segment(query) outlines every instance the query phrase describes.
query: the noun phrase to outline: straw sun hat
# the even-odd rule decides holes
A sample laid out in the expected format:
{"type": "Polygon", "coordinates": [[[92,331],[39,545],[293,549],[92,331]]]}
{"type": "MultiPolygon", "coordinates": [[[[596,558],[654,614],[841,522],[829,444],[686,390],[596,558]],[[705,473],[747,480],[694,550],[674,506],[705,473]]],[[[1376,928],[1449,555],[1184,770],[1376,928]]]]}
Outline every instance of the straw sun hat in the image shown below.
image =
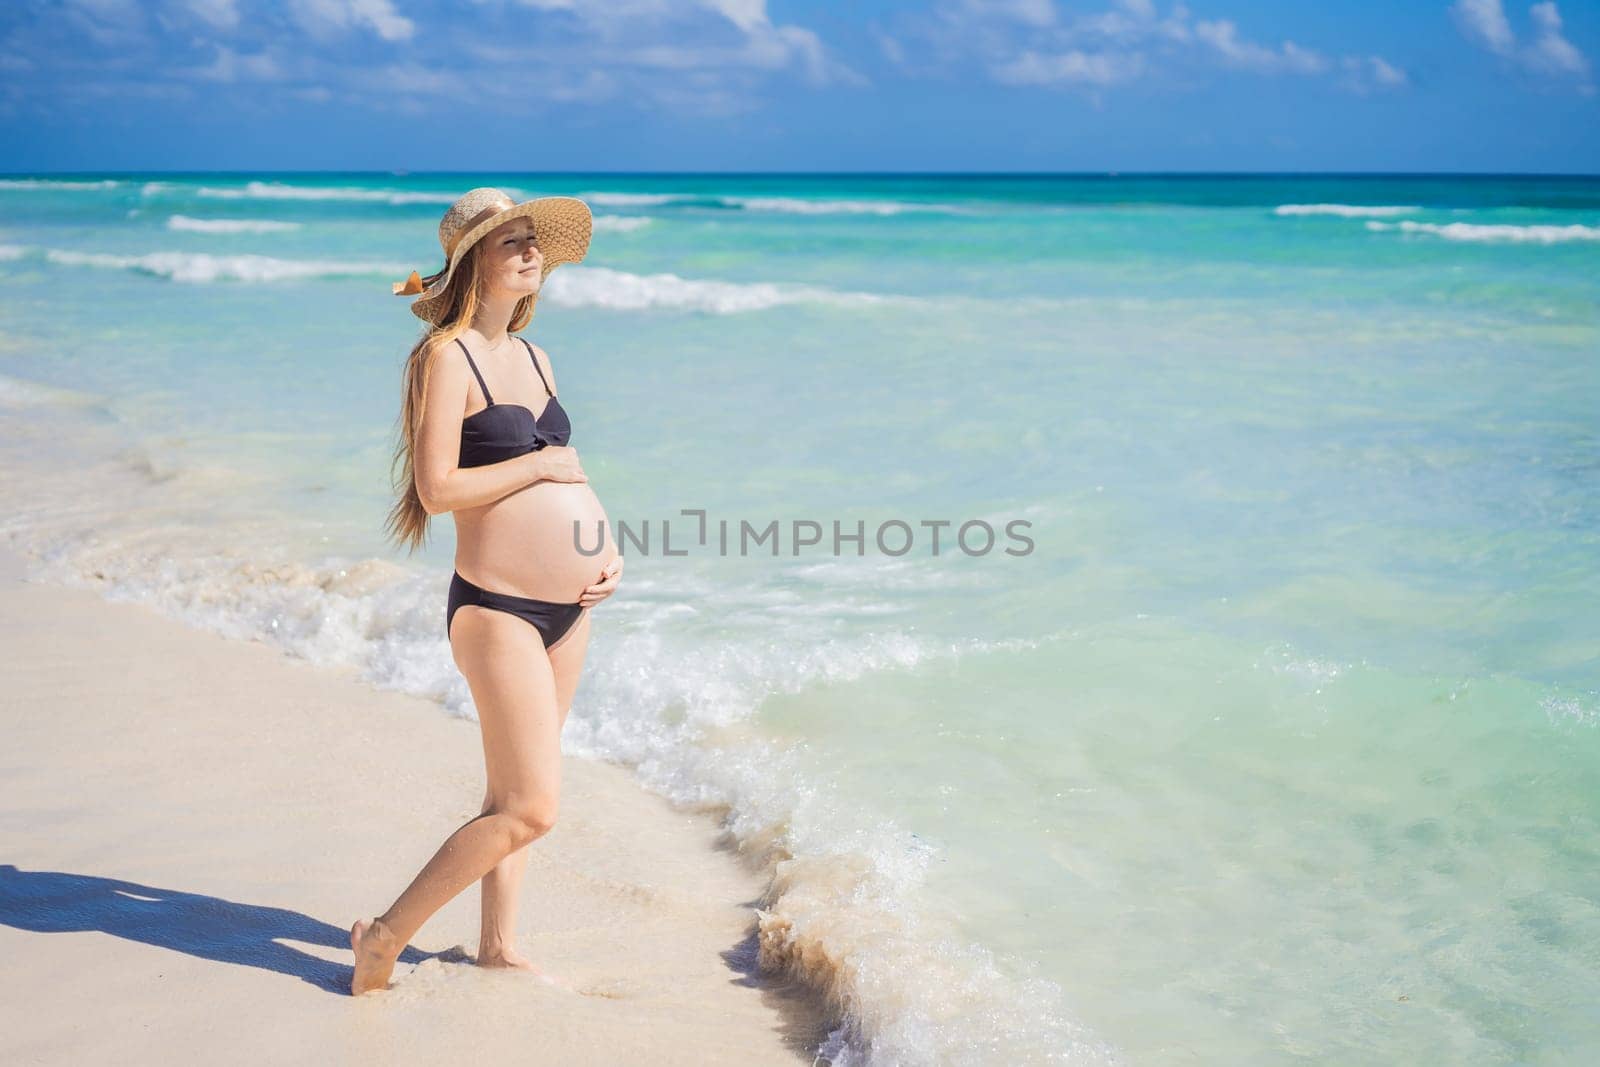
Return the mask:
{"type": "Polygon", "coordinates": [[[462,195],[446,211],[439,226],[439,239],[448,265],[430,278],[428,285],[414,269],[405,281],[392,284],[394,295],[420,294],[409,306],[416,316],[432,323],[443,309],[440,298],[459,264],[474,244],[495,228],[515,218],[528,217],[533,223],[535,243],[542,255],[541,283],[559,263],[582,261],[592,233],[592,212],[582,199],[564,196],[545,196],[518,203],[498,188],[479,186],[462,195]]]}

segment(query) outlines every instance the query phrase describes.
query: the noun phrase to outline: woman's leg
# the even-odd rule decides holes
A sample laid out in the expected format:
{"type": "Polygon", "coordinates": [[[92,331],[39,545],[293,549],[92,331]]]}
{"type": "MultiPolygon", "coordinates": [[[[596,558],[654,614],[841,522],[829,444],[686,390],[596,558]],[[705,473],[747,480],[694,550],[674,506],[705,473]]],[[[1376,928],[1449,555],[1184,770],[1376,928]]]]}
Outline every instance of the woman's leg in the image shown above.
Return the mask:
{"type": "MultiPolygon", "coordinates": [[[[476,962],[481,966],[511,967],[538,971],[537,967],[516,950],[514,935],[522,882],[528,855],[528,847],[524,845],[499,862],[482,880],[480,943],[476,962]]],[[[589,611],[572,628],[547,654],[554,675],[560,724],[564,725],[579,683],[589,638],[589,611]]],[[[488,811],[491,798],[487,789],[483,810],[488,811]]]]}
{"type": "Polygon", "coordinates": [[[489,809],[455,831],[384,914],[372,921],[357,922],[351,933],[356,959],[352,993],[385,987],[397,956],[428,917],[465,888],[484,876],[509,854],[543,835],[553,826],[558,807],[560,776],[559,732],[562,720],[552,667],[538,633],[521,618],[473,604],[458,608],[450,634],[453,657],[469,684],[480,723],[491,803],[489,809]]]}

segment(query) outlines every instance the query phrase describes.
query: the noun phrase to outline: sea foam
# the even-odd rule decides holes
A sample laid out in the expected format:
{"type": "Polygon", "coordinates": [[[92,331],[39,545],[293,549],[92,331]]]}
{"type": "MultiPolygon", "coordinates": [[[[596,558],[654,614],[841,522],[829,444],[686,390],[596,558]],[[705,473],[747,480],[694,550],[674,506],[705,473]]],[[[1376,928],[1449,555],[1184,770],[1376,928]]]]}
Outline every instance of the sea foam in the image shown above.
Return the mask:
{"type": "Polygon", "coordinates": [[[241,186],[200,186],[195,192],[202,196],[226,199],[277,199],[307,201],[329,200],[340,201],[368,201],[399,205],[404,204],[427,203],[450,204],[459,197],[460,193],[372,189],[356,187],[304,186],[276,182],[250,181],[241,186]]]}
{"type": "Polygon", "coordinates": [[[1320,203],[1316,204],[1285,204],[1274,208],[1274,214],[1282,216],[1296,216],[1325,215],[1343,217],[1387,217],[1417,212],[1421,208],[1413,206],[1380,206],[1352,205],[1333,203],[1320,203]]]}
{"type": "Polygon", "coordinates": [[[287,221],[219,218],[207,219],[175,214],[167,219],[167,228],[174,230],[213,233],[256,233],[290,231],[300,229],[301,223],[287,221]]]}
{"type": "Polygon", "coordinates": [[[545,293],[553,303],[627,310],[673,309],[724,314],[761,310],[789,303],[818,303],[868,305],[881,302],[888,298],[877,294],[838,291],[809,285],[765,282],[737,282],[684,278],[672,273],[642,275],[600,267],[570,267],[553,272],[546,284],[545,293]]]}
{"type": "Polygon", "coordinates": [[[818,215],[836,214],[889,216],[911,212],[964,213],[970,210],[959,205],[945,203],[866,199],[812,199],[796,197],[772,197],[678,193],[647,193],[588,191],[578,194],[589,203],[617,207],[656,206],[677,204],[785,214],[818,215]]]}
{"type": "Polygon", "coordinates": [[[0,179],[0,190],[47,190],[51,191],[64,190],[101,190],[114,188],[122,183],[111,179],[92,181],[86,181],[59,179],[0,179]]]}
{"type": "Polygon", "coordinates": [[[597,215],[593,217],[593,228],[595,232],[631,232],[651,225],[655,220],[647,216],[631,216],[597,215]]]}
{"type": "Polygon", "coordinates": [[[270,282],[315,277],[378,275],[400,277],[410,268],[406,265],[334,260],[292,260],[247,253],[224,255],[196,252],[155,252],[133,255],[50,249],[45,251],[45,257],[52,262],[69,265],[128,270],[186,283],[208,283],[224,281],[270,282]]]}
{"type": "Polygon", "coordinates": [[[1375,231],[1399,230],[1400,232],[1429,234],[1449,240],[1467,242],[1526,242],[1548,244],[1600,240],[1600,227],[1579,224],[1559,225],[1527,225],[1455,223],[1439,224],[1404,220],[1397,223],[1368,221],[1365,228],[1375,231]]]}
{"type": "MultiPolygon", "coordinates": [[[[555,304],[630,311],[673,310],[725,314],[758,311],[786,304],[821,303],[842,306],[868,306],[905,298],[881,294],[835,290],[801,283],[745,282],[684,278],[670,272],[644,275],[604,268],[571,264],[554,271],[546,280],[542,296],[555,304]]],[[[316,277],[359,277],[400,278],[411,269],[407,264],[333,260],[294,260],[249,253],[221,254],[167,251],[132,255],[45,249],[45,259],[65,265],[127,270],[191,284],[226,282],[274,282],[316,277]]],[[[26,253],[21,247],[10,259],[26,253]]]]}

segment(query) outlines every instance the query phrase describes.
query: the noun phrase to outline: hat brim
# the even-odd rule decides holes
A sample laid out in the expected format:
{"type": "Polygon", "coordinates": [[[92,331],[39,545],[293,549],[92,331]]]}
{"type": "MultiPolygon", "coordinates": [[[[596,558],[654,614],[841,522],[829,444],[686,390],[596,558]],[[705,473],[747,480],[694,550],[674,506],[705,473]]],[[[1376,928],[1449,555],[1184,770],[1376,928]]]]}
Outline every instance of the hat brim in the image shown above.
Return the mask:
{"type": "Polygon", "coordinates": [[[585,257],[592,234],[592,214],[587,204],[579,198],[566,196],[546,196],[525,201],[498,213],[466,231],[458,241],[446,269],[410,303],[410,309],[417,317],[435,323],[440,300],[456,269],[478,240],[496,228],[514,219],[528,217],[533,223],[536,244],[542,255],[541,284],[560,263],[579,262],[585,257]]]}

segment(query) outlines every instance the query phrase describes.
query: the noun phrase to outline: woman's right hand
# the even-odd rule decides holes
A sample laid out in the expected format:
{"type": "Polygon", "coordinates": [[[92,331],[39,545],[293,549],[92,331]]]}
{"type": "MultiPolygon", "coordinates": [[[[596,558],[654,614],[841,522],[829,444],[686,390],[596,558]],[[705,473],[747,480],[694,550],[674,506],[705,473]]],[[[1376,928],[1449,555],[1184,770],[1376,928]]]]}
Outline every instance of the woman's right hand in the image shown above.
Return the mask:
{"type": "Polygon", "coordinates": [[[533,453],[537,462],[537,476],[535,480],[547,480],[561,482],[586,482],[587,479],[579,463],[576,449],[570,446],[549,445],[533,453]]]}

